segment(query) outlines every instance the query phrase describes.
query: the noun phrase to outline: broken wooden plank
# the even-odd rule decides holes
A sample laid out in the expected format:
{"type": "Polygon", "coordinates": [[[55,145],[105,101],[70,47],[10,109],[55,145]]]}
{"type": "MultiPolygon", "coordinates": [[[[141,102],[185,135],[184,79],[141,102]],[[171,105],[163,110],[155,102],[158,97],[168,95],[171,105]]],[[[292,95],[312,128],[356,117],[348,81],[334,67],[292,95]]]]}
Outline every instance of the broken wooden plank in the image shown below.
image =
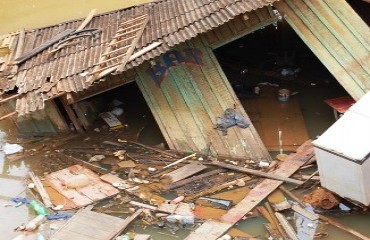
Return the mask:
{"type": "Polygon", "coordinates": [[[319,173],[319,170],[317,170],[309,176],[303,183],[295,187],[298,188],[302,186],[310,180],[312,179],[310,178],[312,178],[319,173]]]}
{"type": "Polygon", "coordinates": [[[267,173],[252,169],[241,167],[233,165],[220,162],[216,161],[214,161],[208,164],[212,165],[217,166],[233,170],[237,171],[254,175],[267,178],[283,181],[295,184],[301,184],[304,182],[298,180],[286,177],[271,173],[267,173]]]}
{"type": "Polygon", "coordinates": [[[74,165],[69,167],[52,173],[46,176],[46,179],[50,182],[52,187],[64,196],[68,198],[78,206],[80,207],[88,205],[92,203],[115,195],[119,193],[117,189],[110,185],[102,181],[97,174],[86,168],[79,165],[74,165]],[[80,187],[72,188],[67,188],[63,185],[65,185],[72,179],[80,175],[85,175],[88,179],[88,184],[80,187]]]}
{"type": "Polygon", "coordinates": [[[287,239],[288,238],[287,235],[279,223],[278,219],[277,219],[271,206],[267,201],[265,204],[265,206],[273,221],[275,226],[276,226],[276,228],[280,235],[284,237],[284,239],[287,239]]]}
{"type": "Polygon", "coordinates": [[[7,102],[11,100],[19,97],[20,96],[22,95],[19,93],[18,94],[14,94],[6,98],[0,100],[0,104],[1,103],[7,102]]]}
{"type": "Polygon", "coordinates": [[[39,178],[31,171],[28,173],[32,180],[35,185],[35,186],[43,201],[44,205],[48,208],[52,207],[53,205],[49,196],[39,178]]]}
{"type": "Polygon", "coordinates": [[[297,235],[293,228],[287,220],[286,220],[285,216],[280,213],[276,212],[275,211],[275,215],[279,221],[281,225],[284,229],[287,234],[291,240],[299,240],[297,235]]]}
{"type": "MultiPolygon", "coordinates": [[[[325,221],[335,227],[336,227],[357,237],[364,240],[370,240],[370,238],[347,226],[338,222],[331,218],[325,216],[321,214],[318,214],[318,215],[320,219],[321,220],[325,221]]],[[[284,192],[291,198],[297,202],[301,207],[305,207],[304,203],[296,196],[290,191],[285,188],[286,187],[280,186],[279,188],[284,192]]]]}
{"type": "Polygon", "coordinates": [[[172,182],[176,182],[182,180],[195,174],[202,171],[207,168],[207,167],[202,164],[198,162],[193,162],[178,169],[164,175],[162,175],[170,178],[172,182]]]}
{"type": "MultiPolygon", "coordinates": [[[[131,219],[123,219],[105,214],[91,211],[85,209],[81,209],[63,226],[49,239],[54,240],[68,240],[72,239],[85,240],[110,240],[117,234],[127,227],[131,219]]],[[[135,212],[135,218],[137,215],[135,212]]]]}
{"type": "Polygon", "coordinates": [[[53,188],[51,186],[50,182],[47,180],[46,180],[42,182],[46,191],[50,197],[50,199],[54,206],[62,206],[62,209],[59,210],[67,210],[76,209],[78,206],[75,204],[69,199],[64,196],[59,192],[53,188]]]}
{"type": "Polygon", "coordinates": [[[165,169],[169,167],[173,166],[186,160],[195,156],[196,156],[196,153],[192,153],[194,154],[189,155],[174,162],[162,168],[165,169]]]}
{"type": "Polygon", "coordinates": [[[234,185],[239,181],[237,180],[247,181],[251,179],[249,176],[228,182],[217,186],[215,186],[206,190],[189,196],[186,196],[186,201],[190,201],[199,197],[214,193],[215,192],[216,192],[234,185]]]}
{"type": "Polygon", "coordinates": [[[97,11],[97,9],[92,9],[84,20],[79,26],[76,30],[77,31],[79,31],[85,28],[90,22],[96,13],[97,11]]]}
{"type": "MultiPolygon", "coordinates": [[[[249,194],[237,205],[229,210],[226,214],[222,216],[220,220],[208,220],[197,229],[184,239],[188,240],[199,239],[215,240],[224,234],[229,229],[241,219],[271,193],[284,182],[270,179],[265,179],[248,193],[249,194]]],[[[288,177],[294,174],[313,154],[313,147],[310,139],[308,140],[293,153],[288,156],[286,160],[273,172],[281,176],[288,177]]]]}
{"type": "Polygon", "coordinates": [[[303,208],[297,205],[292,205],[291,209],[305,217],[311,220],[312,221],[318,220],[319,218],[319,216],[315,214],[310,212],[303,208]]]}
{"type": "Polygon", "coordinates": [[[224,171],[222,170],[224,169],[217,169],[195,176],[179,181],[175,183],[170,184],[168,187],[166,187],[167,190],[171,190],[185,185],[192,182],[218,174],[224,171]]]}
{"type": "Polygon", "coordinates": [[[15,111],[13,112],[12,112],[1,117],[0,116],[0,121],[12,116],[17,114],[17,112],[15,111]]]}
{"type": "Polygon", "coordinates": [[[20,64],[36,55],[44,50],[49,47],[56,43],[62,39],[68,36],[74,32],[76,30],[72,29],[68,29],[64,31],[53,37],[27,53],[20,57],[16,59],[15,58],[14,64],[20,64]]]}
{"type": "Polygon", "coordinates": [[[82,163],[80,164],[86,165],[93,168],[104,172],[108,172],[114,174],[116,174],[116,172],[110,170],[96,165],[75,157],[64,154],[65,153],[58,152],[57,155],[59,155],[71,160],[75,162],[82,163]]]}
{"type": "Polygon", "coordinates": [[[112,237],[110,238],[112,239],[116,239],[121,233],[122,232],[126,229],[128,225],[138,217],[143,211],[143,209],[139,209],[135,211],[135,213],[130,216],[126,218],[122,224],[121,229],[112,237]]]}
{"type": "Polygon", "coordinates": [[[277,190],[276,189],[273,193],[268,196],[268,200],[273,206],[276,212],[277,211],[281,211],[287,209],[288,209],[292,206],[290,204],[285,197],[281,191],[277,190]]]}

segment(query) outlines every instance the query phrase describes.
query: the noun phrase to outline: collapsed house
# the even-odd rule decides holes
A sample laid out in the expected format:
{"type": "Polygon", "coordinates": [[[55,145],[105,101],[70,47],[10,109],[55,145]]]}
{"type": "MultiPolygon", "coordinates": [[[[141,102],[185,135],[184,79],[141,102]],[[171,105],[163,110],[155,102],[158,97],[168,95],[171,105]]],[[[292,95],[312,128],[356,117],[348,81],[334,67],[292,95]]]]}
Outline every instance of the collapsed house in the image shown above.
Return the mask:
{"type": "Polygon", "coordinates": [[[274,23],[282,16],[350,95],[357,101],[370,89],[369,76],[369,65],[370,33],[368,27],[346,1],[276,1],[272,0],[256,1],[184,1],[168,0],[154,2],[90,17],[85,20],[75,20],[48,27],[9,34],[2,39],[2,46],[10,49],[9,54],[3,57],[1,68],[2,110],[4,121],[12,128],[17,128],[21,132],[54,132],[67,131],[71,128],[81,132],[90,127],[98,115],[97,102],[85,100],[129,83],[136,82],[170,149],[185,152],[198,152],[221,156],[242,157],[253,159],[270,159],[269,154],[253,124],[246,128],[231,128],[226,136],[215,129],[216,119],[228,108],[233,108],[249,122],[249,116],[237,97],[215,55],[214,50],[226,44],[274,23]]]}

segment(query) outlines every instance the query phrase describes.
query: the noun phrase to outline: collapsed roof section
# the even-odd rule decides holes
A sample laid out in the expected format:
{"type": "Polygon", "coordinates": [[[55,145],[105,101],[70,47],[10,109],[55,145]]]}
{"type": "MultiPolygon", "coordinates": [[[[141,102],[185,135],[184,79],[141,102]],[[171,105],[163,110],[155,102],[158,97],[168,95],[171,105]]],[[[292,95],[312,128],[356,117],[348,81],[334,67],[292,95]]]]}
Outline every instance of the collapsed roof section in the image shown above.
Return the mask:
{"type": "Polygon", "coordinates": [[[94,16],[82,31],[79,27],[83,23],[83,19],[61,23],[57,25],[9,35],[2,42],[10,48],[10,53],[4,57],[0,64],[1,77],[0,88],[2,92],[17,89],[20,96],[17,100],[16,110],[20,116],[44,108],[44,101],[60,96],[66,93],[83,91],[93,85],[99,79],[91,79],[92,73],[102,64],[102,57],[117,36],[123,23],[144,15],[148,17],[148,22],[133,47],[134,51],[129,56],[126,63],[110,73],[116,74],[138,66],[145,61],[152,59],[169,50],[174,46],[219,26],[227,22],[236,16],[271,4],[277,0],[163,0],[94,16]],[[25,60],[21,58],[41,47],[41,51],[25,60]],[[14,63],[16,59],[19,63],[16,67],[14,63]]]}

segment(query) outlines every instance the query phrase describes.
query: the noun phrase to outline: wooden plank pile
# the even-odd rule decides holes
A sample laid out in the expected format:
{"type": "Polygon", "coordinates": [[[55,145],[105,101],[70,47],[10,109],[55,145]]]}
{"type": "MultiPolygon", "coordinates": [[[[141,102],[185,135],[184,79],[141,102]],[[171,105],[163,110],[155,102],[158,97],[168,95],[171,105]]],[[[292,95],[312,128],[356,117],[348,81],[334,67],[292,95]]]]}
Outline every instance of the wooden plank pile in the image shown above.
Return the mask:
{"type": "MultiPolygon", "coordinates": [[[[68,239],[63,236],[75,236],[75,239],[89,239],[95,231],[94,239],[113,239],[121,234],[132,234],[124,230],[131,221],[140,222],[141,225],[153,225],[167,230],[174,235],[178,229],[187,226],[195,226],[200,223],[200,226],[190,233],[185,239],[229,239],[227,234],[236,239],[256,239],[247,233],[235,230],[234,226],[243,220],[261,215],[265,220],[266,236],[275,239],[302,239],[302,234],[313,240],[315,234],[322,234],[319,229],[320,222],[327,222],[362,239],[368,239],[366,236],[323,215],[315,213],[312,207],[303,202],[282,185],[287,182],[298,188],[318,183],[311,178],[318,173],[303,177],[295,172],[300,170],[315,167],[313,149],[311,141],[307,141],[294,152],[278,163],[271,162],[268,167],[260,165],[258,161],[246,161],[222,159],[191,153],[176,153],[147,146],[132,141],[121,140],[117,141],[106,141],[94,146],[75,146],[63,149],[59,155],[79,164],[48,174],[45,178],[44,185],[49,193],[51,188],[63,197],[69,208],[79,208],[89,205],[93,206],[95,212],[84,210],[78,211],[51,239],[68,239]],[[89,184],[68,188],[69,180],[80,174],[88,175],[89,184]],[[125,220],[109,216],[105,214],[123,214],[131,213],[125,220]],[[91,156],[98,153],[106,157],[89,163],[91,156]],[[100,228],[93,229],[95,218],[100,218],[103,223],[100,228]],[[103,199],[115,197],[119,193],[119,198],[110,199],[107,204],[95,205],[103,199]],[[169,200],[162,196],[171,192],[177,195],[169,200]],[[113,224],[111,228],[104,229],[104,224],[109,225],[109,221],[113,224]],[[81,224],[90,225],[80,232],[81,224]],[[76,238],[83,234],[86,238],[76,238]],[[88,169],[96,170],[98,174],[88,169]]],[[[150,239],[150,236],[138,234],[137,239],[150,239]]],[[[52,197],[50,202],[57,205],[52,197]]],[[[168,234],[160,230],[158,234],[168,234]]]]}

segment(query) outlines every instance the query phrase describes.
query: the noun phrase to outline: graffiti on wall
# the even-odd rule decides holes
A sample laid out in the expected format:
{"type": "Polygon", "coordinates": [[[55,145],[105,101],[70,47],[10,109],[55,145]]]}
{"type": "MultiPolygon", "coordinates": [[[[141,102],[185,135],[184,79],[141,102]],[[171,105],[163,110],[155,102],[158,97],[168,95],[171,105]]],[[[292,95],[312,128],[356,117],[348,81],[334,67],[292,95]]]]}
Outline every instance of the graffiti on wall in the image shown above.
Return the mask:
{"type": "Polygon", "coordinates": [[[159,86],[166,77],[170,68],[177,66],[180,64],[188,64],[203,65],[203,58],[202,53],[199,49],[193,48],[187,48],[180,51],[176,50],[172,50],[165,53],[162,58],[162,61],[158,62],[149,68],[147,71],[149,75],[155,82],[159,86]]]}

